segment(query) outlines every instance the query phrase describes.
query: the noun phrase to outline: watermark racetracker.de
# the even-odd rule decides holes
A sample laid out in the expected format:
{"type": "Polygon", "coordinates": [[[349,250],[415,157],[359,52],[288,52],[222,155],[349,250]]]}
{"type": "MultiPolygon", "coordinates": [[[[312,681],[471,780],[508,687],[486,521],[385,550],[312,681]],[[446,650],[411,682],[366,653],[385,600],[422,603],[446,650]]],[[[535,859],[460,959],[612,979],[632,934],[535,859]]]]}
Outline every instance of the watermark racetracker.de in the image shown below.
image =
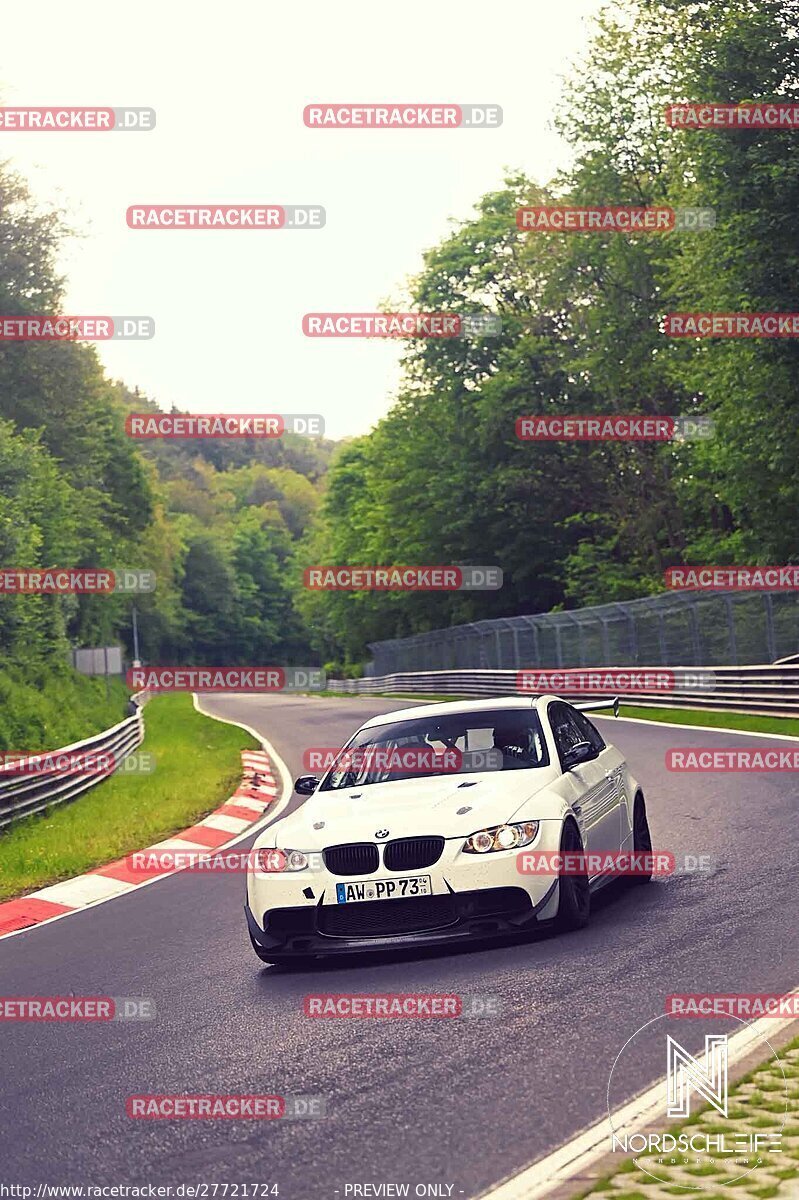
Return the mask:
{"type": "Polygon", "coordinates": [[[0,1022],[45,1022],[50,1023],[126,1021],[148,1021],[156,1018],[155,999],[148,997],[79,996],[78,995],[0,996],[0,1022]]]}
{"type": "Polygon", "coordinates": [[[697,565],[669,567],[663,575],[666,588],[692,590],[775,591],[779,592],[799,590],[799,565],[737,566],[697,565]]]}
{"type": "Polygon", "coordinates": [[[438,749],[432,746],[416,747],[403,747],[392,745],[371,744],[363,747],[308,746],[303,753],[303,769],[314,774],[322,774],[335,767],[336,773],[351,772],[358,774],[366,772],[389,773],[395,775],[443,774],[502,770],[504,759],[502,751],[498,749],[462,750],[454,745],[438,749]]]}
{"type": "Polygon", "coordinates": [[[203,413],[129,413],[125,420],[125,430],[128,436],[139,439],[196,439],[209,438],[232,439],[268,439],[281,437],[287,432],[308,436],[323,436],[325,427],[323,415],[312,413],[277,414],[273,413],[203,413]]]}
{"type": "Polygon", "coordinates": [[[127,673],[128,687],[133,691],[171,692],[176,691],[207,692],[274,692],[323,690],[326,685],[326,674],[320,667],[252,666],[248,667],[166,666],[149,666],[131,667],[127,673]]]}
{"type": "Polygon", "coordinates": [[[0,752],[0,780],[5,781],[19,777],[44,777],[54,775],[105,778],[114,773],[129,774],[152,774],[156,767],[156,760],[152,753],[143,751],[131,752],[120,759],[111,751],[82,751],[59,749],[59,750],[39,752],[11,751],[0,752]]]}
{"type": "Polygon", "coordinates": [[[776,1018],[799,1018],[799,991],[787,994],[765,993],[694,993],[669,995],[666,999],[665,1011],[668,1016],[691,1018],[725,1018],[733,1017],[745,1021],[757,1020],[765,1017],[776,1018]]]}
{"type": "Polygon", "coordinates": [[[199,230],[258,231],[286,229],[322,229],[326,222],[326,212],[322,205],[250,204],[186,204],[182,205],[138,204],[127,207],[126,218],[128,229],[149,231],[199,230]]]}
{"type": "Polygon", "coordinates": [[[152,107],[95,107],[52,106],[48,107],[0,107],[0,132],[78,132],[151,131],[156,126],[156,113],[152,107]]]}
{"type": "Polygon", "coordinates": [[[666,751],[665,764],[668,771],[721,773],[732,772],[774,772],[799,771],[799,748],[778,746],[774,747],[737,747],[733,748],[711,747],[671,747],[666,751]]]}
{"type": "Polygon", "coordinates": [[[454,103],[445,104],[417,103],[326,103],[316,102],[304,106],[303,121],[307,128],[350,130],[356,129],[407,130],[483,129],[500,127],[503,119],[503,109],[496,104],[454,103]]]}
{"type": "Polygon", "coordinates": [[[520,207],[516,213],[516,225],[520,231],[544,233],[584,233],[589,232],[634,234],[639,233],[666,233],[676,231],[701,232],[715,228],[716,214],[713,208],[673,208],[669,206],[597,205],[593,206],[549,205],[520,207]]]}
{"type": "Polygon", "coordinates": [[[45,595],[80,594],[149,593],[156,590],[156,572],[148,569],[73,568],[54,568],[0,568],[0,595],[38,594],[45,595]]]}
{"type": "Polygon", "coordinates": [[[663,332],[670,338],[799,338],[799,313],[763,312],[756,313],[736,312],[670,312],[663,318],[663,332]]]}
{"type": "Polygon", "coordinates": [[[151,316],[47,315],[40,314],[20,316],[0,315],[0,341],[49,341],[90,342],[116,340],[149,340],[155,336],[155,321],[151,316]]]}
{"type": "Polygon", "coordinates": [[[545,669],[529,668],[516,672],[516,691],[520,693],[547,694],[581,694],[604,695],[658,693],[678,693],[684,691],[715,691],[716,681],[714,672],[698,668],[597,667],[593,668],[545,669]]]}
{"type": "Polygon", "coordinates": [[[127,1096],[125,1103],[125,1110],[129,1118],[141,1120],[238,1120],[317,1119],[326,1116],[326,1098],[320,1095],[293,1095],[180,1093],[176,1094],[141,1094],[127,1096]]]}
{"type": "Polygon", "coordinates": [[[669,127],[677,129],[742,129],[765,130],[796,128],[799,124],[799,105],[785,102],[772,101],[729,104],[714,102],[672,103],[665,107],[665,121],[669,127]]]}
{"type": "Polygon", "coordinates": [[[305,1016],[316,1019],[436,1019],[452,1019],[474,1017],[487,1018],[501,1016],[502,1002],[498,995],[420,994],[388,993],[384,994],[323,994],[305,995],[303,1003],[305,1016]]]}
{"type": "Polygon", "coordinates": [[[484,312],[461,314],[449,312],[314,312],[303,314],[302,329],[305,336],[315,338],[400,338],[437,339],[498,336],[502,330],[502,319],[495,314],[484,312]]]}
{"type": "Polygon", "coordinates": [[[706,439],[713,435],[714,423],[710,416],[630,415],[575,414],[562,416],[523,416],[516,419],[516,437],[524,441],[653,441],[658,442],[706,439]]]}
{"type": "Polygon", "coordinates": [[[459,565],[413,566],[388,565],[384,566],[361,565],[357,566],[311,566],[304,569],[303,585],[310,590],[323,590],[426,591],[497,590],[503,586],[503,570],[496,566],[459,565]]]}

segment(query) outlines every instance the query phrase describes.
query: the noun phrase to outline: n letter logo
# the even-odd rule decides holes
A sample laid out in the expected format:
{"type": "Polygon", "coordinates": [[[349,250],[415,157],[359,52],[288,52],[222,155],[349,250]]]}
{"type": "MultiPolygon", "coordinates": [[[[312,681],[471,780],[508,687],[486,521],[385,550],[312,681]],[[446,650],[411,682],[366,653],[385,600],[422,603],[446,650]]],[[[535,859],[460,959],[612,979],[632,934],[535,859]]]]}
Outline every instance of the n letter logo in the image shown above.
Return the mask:
{"type": "Polygon", "coordinates": [[[690,1114],[690,1093],[692,1088],[726,1118],[728,1114],[727,1078],[728,1072],[728,1047],[726,1034],[705,1035],[705,1051],[704,1062],[700,1063],[673,1038],[667,1034],[667,1092],[669,1117],[687,1118],[690,1114]]]}

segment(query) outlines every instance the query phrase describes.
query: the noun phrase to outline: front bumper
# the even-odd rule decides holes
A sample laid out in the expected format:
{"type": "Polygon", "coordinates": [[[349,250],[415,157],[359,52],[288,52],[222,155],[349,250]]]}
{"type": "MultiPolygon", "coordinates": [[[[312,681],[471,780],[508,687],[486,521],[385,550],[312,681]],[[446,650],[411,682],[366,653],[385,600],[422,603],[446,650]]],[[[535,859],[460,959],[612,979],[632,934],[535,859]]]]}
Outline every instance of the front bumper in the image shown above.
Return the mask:
{"type": "Polygon", "coordinates": [[[297,907],[272,908],[263,914],[263,927],[258,923],[248,903],[244,907],[253,944],[271,961],[314,955],[352,954],[409,946],[433,946],[523,932],[540,925],[539,916],[553,897],[557,884],[554,879],[536,903],[525,888],[517,886],[485,888],[457,893],[451,890],[426,897],[357,902],[338,905],[319,903],[297,907]]]}

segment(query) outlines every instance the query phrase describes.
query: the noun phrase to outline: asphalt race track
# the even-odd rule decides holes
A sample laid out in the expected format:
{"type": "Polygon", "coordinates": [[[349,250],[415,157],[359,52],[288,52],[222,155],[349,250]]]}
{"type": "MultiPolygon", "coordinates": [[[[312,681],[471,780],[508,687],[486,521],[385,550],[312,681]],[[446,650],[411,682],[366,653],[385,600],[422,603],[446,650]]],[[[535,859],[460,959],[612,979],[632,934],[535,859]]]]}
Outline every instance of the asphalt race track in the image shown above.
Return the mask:
{"type": "MultiPolygon", "coordinates": [[[[36,1183],[276,1183],[284,1200],[333,1200],[350,1183],[452,1184],[452,1197],[473,1196],[537,1159],[603,1115],[609,1068],[624,1042],[641,1024],[662,1013],[670,992],[785,992],[795,987],[799,945],[797,786],[790,774],[673,774],[663,764],[668,746],[757,746],[770,740],[603,720],[602,732],[623,749],[646,792],[654,848],[712,856],[712,872],[669,877],[640,889],[616,885],[597,902],[589,928],[578,933],[473,949],[365,960],[302,971],[263,967],[250,949],[243,913],[243,875],[182,873],[83,912],[0,941],[2,995],[142,995],[155,999],[157,1019],[138,1023],[3,1023],[0,1152],[6,1180],[36,1183]],[[134,1121],[124,1111],[129,1093],[321,1094],[328,1103],[324,1119],[283,1121],[134,1121]],[[501,1000],[501,1017],[448,1020],[308,1020],[302,1009],[307,992],[481,993],[501,1000]]],[[[225,696],[204,701],[206,708],[259,729],[297,776],[308,745],[338,745],[366,717],[407,704],[366,698],[263,698],[225,696]]],[[[642,1060],[628,1082],[631,1097],[653,1081],[662,1065],[642,1060]]],[[[739,1026],[719,1020],[718,1031],[739,1026]]]]}

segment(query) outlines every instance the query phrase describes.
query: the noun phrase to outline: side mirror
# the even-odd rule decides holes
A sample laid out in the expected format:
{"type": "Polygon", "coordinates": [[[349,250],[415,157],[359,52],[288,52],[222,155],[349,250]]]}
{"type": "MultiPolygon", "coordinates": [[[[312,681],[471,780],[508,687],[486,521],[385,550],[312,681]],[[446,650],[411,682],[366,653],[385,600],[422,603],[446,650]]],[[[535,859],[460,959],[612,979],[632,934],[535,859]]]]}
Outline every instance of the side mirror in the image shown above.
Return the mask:
{"type": "Polygon", "coordinates": [[[305,775],[298,778],[294,784],[294,791],[299,794],[306,795],[310,795],[315,791],[318,786],[320,781],[317,777],[310,775],[305,775]]]}
{"type": "Polygon", "coordinates": [[[569,770],[576,766],[588,761],[596,756],[594,749],[590,743],[586,741],[582,741],[577,743],[564,753],[562,760],[564,771],[569,770]]]}

